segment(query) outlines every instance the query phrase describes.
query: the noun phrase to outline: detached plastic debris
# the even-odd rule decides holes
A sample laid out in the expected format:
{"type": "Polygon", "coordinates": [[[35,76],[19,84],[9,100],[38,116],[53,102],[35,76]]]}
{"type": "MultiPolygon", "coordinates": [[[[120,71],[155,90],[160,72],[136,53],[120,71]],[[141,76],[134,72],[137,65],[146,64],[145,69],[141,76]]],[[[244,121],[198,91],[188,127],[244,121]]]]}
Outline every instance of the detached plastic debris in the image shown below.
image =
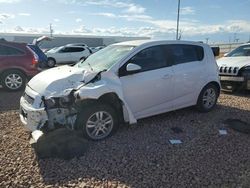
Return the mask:
{"type": "Polygon", "coordinates": [[[222,135],[227,135],[227,130],[221,130],[223,129],[219,130],[219,134],[222,135]]]}
{"type": "Polygon", "coordinates": [[[172,144],[181,144],[183,142],[180,140],[176,139],[172,139],[168,141],[172,144]]]}

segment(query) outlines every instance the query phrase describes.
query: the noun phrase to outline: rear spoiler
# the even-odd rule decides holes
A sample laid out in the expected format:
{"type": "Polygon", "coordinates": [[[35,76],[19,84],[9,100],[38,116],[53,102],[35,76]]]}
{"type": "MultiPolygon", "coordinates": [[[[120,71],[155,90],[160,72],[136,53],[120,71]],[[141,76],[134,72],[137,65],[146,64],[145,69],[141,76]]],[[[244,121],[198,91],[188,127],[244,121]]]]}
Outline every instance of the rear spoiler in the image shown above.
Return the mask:
{"type": "Polygon", "coordinates": [[[218,47],[211,47],[211,48],[213,52],[214,56],[219,56],[220,54],[220,48],[218,47]]]}

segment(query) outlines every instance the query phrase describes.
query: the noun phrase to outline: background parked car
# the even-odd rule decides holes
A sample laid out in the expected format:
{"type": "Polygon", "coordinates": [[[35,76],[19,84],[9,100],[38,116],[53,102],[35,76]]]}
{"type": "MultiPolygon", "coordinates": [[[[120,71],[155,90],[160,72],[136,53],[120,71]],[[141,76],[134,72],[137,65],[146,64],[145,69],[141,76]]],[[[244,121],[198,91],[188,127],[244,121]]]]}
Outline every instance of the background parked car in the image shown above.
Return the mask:
{"type": "Polygon", "coordinates": [[[250,90],[250,43],[248,43],[238,47],[223,57],[217,60],[217,63],[219,67],[220,72],[220,76],[222,87],[223,89],[230,90],[242,89],[246,89],[250,90]]]}
{"type": "Polygon", "coordinates": [[[2,86],[6,89],[11,91],[15,91],[20,89],[24,87],[26,83],[27,78],[30,78],[35,75],[39,72],[39,56],[32,50],[35,46],[29,46],[25,43],[23,43],[9,42],[4,40],[0,40],[0,81],[2,86]]]}
{"type": "Polygon", "coordinates": [[[104,46],[99,46],[97,47],[90,47],[91,52],[94,53],[106,47],[104,46]]]}
{"type": "Polygon", "coordinates": [[[50,50],[46,52],[46,54],[48,58],[48,67],[52,67],[56,65],[57,64],[69,64],[78,62],[80,60],[85,60],[91,53],[88,47],[82,46],[70,46],[66,45],[66,46],[57,47],[50,50]]]}

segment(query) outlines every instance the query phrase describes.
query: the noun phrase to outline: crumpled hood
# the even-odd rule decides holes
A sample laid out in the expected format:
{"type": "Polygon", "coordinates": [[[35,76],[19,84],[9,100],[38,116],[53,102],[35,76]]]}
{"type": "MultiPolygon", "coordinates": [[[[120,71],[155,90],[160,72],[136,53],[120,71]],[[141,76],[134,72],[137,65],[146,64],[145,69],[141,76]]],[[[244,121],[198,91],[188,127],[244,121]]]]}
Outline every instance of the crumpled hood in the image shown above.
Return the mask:
{"type": "Polygon", "coordinates": [[[221,66],[225,67],[223,66],[230,67],[237,67],[241,68],[247,65],[250,65],[250,57],[248,56],[244,56],[246,57],[223,57],[217,60],[217,63],[219,67],[221,66]]]}
{"type": "Polygon", "coordinates": [[[28,86],[36,92],[44,96],[62,96],[68,93],[67,91],[71,90],[89,81],[95,77],[97,73],[96,72],[92,72],[86,71],[80,68],[68,66],[66,65],[67,66],[62,66],[54,68],[44,71],[40,73],[34,77],[29,81],[28,86]]]}

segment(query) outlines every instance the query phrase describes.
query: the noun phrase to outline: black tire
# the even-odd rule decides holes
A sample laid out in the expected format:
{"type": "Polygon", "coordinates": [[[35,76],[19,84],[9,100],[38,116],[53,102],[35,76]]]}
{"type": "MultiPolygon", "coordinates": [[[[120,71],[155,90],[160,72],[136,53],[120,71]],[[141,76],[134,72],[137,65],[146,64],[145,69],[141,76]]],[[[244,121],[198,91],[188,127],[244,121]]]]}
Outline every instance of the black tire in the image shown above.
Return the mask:
{"type": "Polygon", "coordinates": [[[208,112],[212,110],[215,106],[216,105],[219,94],[219,91],[217,87],[213,84],[207,84],[202,90],[199,95],[196,106],[197,110],[201,112],[208,112]],[[214,94],[214,98],[212,97],[214,94]],[[207,96],[210,95],[212,96],[207,96]]]}
{"type": "Polygon", "coordinates": [[[48,58],[47,65],[50,69],[51,68],[55,66],[56,64],[56,62],[54,58],[48,58]]]}
{"type": "Polygon", "coordinates": [[[93,105],[85,107],[79,112],[77,116],[76,125],[77,129],[82,131],[84,137],[88,139],[93,140],[95,141],[104,139],[110,136],[117,130],[118,126],[118,120],[117,115],[115,111],[110,105],[94,103],[93,105]],[[108,117],[111,117],[111,122],[113,123],[108,124],[103,125],[103,123],[99,122],[97,118],[98,114],[96,113],[103,113],[102,116],[103,117],[102,121],[105,122],[107,118],[109,121],[108,117]],[[105,129],[101,126],[105,126],[108,130],[106,134],[105,135],[102,129],[105,129]],[[99,133],[103,133],[104,134],[99,134],[96,136],[93,135],[95,130],[97,134],[97,132],[99,133]],[[89,123],[90,128],[87,125],[88,122],[92,122],[91,124],[89,123]]]}
{"type": "Polygon", "coordinates": [[[1,82],[4,89],[10,91],[17,91],[23,89],[25,87],[27,79],[25,75],[25,74],[18,70],[8,70],[4,72],[3,72],[1,76],[1,82]]]}

